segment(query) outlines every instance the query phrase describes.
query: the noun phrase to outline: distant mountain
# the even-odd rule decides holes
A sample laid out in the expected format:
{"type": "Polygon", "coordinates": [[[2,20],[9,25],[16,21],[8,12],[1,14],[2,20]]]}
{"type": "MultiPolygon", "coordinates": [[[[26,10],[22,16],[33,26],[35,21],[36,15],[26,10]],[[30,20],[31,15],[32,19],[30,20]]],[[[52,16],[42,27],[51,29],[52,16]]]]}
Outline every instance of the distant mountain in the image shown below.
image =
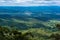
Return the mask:
{"type": "Polygon", "coordinates": [[[27,7],[15,6],[0,6],[0,12],[4,13],[2,12],[13,13],[22,13],[27,11],[35,13],[44,12],[50,12],[54,13],[55,12],[60,13],[60,7],[58,6],[37,6],[27,7]]]}
{"type": "Polygon", "coordinates": [[[12,26],[16,27],[20,29],[27,29],[32,27],[33,28],[42,28],[40,27],[45,28],[47,27],[43,24],[42,23],[48,22],[50,20],[60,20],[60,15],[57,14],[60,14],[60,7],[56,6],[40,6],[36,7],[38,6],[34,7],[25,7],[11,6],[0,6],[0,25],[3,26],[8,26],[12,27],[12,26]]]}

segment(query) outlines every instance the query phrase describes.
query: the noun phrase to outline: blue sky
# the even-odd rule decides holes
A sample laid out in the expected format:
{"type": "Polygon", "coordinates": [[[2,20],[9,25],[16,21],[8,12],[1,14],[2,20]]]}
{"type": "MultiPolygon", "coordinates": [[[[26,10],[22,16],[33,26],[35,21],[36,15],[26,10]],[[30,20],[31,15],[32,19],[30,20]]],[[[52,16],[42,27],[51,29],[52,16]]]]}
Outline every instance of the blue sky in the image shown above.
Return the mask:
{"type": "Polygon", "coordinates": [[[0,0],[0,6],[60,6],[60,0],[0,0]]]}

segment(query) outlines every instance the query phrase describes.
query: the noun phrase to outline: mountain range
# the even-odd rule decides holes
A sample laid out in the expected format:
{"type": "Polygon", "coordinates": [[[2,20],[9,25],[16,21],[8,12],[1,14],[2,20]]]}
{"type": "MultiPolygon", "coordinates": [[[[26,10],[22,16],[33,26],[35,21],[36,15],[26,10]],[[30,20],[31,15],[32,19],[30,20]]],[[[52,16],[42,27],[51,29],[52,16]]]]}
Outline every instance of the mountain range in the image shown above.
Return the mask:
{"type": "Polygon", "coordinates": [[[58,6],[39,6],[33,7],[35,6],[31,7],[27,7],[13,6],[0,6],[0,25],[2,26],[6,26],[15,27],[19,29],[23,29],[34,28],[42,28],[40,27],[44,28],[42,27],[46,28],[46,25],[43,24],[47,22],[50,20],[60,20],[60,9],[59,11],[60,7],[58,6]]]}

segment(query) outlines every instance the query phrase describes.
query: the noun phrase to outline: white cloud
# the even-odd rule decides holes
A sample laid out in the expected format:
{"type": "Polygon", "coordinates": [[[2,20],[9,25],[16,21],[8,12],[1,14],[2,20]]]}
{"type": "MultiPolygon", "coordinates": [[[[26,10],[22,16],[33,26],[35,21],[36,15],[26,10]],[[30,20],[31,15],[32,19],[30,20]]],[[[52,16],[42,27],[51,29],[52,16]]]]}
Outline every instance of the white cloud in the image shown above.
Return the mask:
{"type": "Polygon", "coordinates": [[[4,6],[9,5],[15,6],[13,5],[18,6],[44,6],[44,5],[48,6],[57,5],[55,6],[60,6],[60,0],[0,0],[0,6],[2,6],[6,5],[4,6]]]}
{"type": "Polygon", "coordinates": [[[32,13],[28,12],[24,13],[29,16],[31,16],[32,13]]]}

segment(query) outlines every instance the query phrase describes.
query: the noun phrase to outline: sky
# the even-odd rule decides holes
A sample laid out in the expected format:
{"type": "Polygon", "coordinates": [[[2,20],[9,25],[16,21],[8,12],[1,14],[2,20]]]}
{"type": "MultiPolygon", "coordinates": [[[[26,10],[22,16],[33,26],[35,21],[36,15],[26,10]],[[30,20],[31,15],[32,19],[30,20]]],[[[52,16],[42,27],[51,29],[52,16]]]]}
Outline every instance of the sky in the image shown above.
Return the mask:
{"type": "Polygon", "coordinates": [[[60,0],[0,0],[0,6],[60,6],[60,0]]]}

